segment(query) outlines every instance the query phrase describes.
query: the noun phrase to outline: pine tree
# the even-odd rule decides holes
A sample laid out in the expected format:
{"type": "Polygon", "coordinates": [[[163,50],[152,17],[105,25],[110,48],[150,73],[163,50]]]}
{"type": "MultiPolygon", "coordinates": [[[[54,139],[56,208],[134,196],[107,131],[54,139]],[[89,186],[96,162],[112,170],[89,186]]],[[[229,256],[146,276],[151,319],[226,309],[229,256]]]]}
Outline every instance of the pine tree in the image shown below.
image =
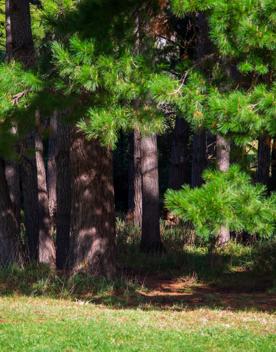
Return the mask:
{"type": "Polygon", "coordinates": [[[19,241],[19,228],[17,220],[15,216],[10,198],[8,191],[8,186],[6,182],[5,174],[4,163],[2,159],[0,159],[0,183],[1,187],[0,206],[0,215],[1,213],[0,222],[0,266],[7,266],[11,264],[15,263],[19,264],[22,259],[22,255],[20,246],[19,241]]]}
{"type": "Polygon", "coordinates": [[[168,186],[172,189],[180,189],[183,184],[189,184],[191,175],[190,168],[190,129],[188,124],[184,118],[180,117],[176,117],[171,150],[170,165],[168,186]]]}
{"type": "MultiPolygon", "coordinates": [[[[136,10],[136,5],[132,0],[128,3],[122,2],[114,9],[109,6],[113,3],[106,1],[102,5],[97,4],[97,16],[88,18],[84,15],[93,4],[81,2],[76,11],[69,14],[69,19],[78,25],[79,36],[73,35],[68,43],[57,43],[53,45],[54,60],[62,82],[66,82],[65,85],[68,96],[72,97],[76,95],[82,100],[83,108],[79,115],[84,117],[77,125],[84,132],[91,142],[96,140],[109,149],[115,147],[118,139],[118,135],[121,130],[126,131],[134,130],[141,135],[141,143],[148,138],[151,134],[162,130],[164,118],[160,112],[157,104],[151,96],[149,83],[155,79],[155,71],[151,57],[151,50],[146,50],[141,54],[134,53],[132,49],[135,43],[135,31],[136,25],[129,13],[136,10]],[[98,25],[99,17],[105,25],[101,28],[100,39],[99,41],[98,25]],[[97,29],[93,32],[86,32],[89,25],[97,29]],[[102,37],[104,32],[109,33],[103,43],[102,37]],[[76,20],[81,12],[81,20],[76,20]],[[122,33],[125,37],[121,39],[122,33]],[[76,65],[79,69],[75,69],[76,65]]],[[[158,196],[155,200],[156,208],[160,208],[158,196]]],[[[141,184],[146,185],[147,179],[146,177],[141,184]]],[[[155,179],[156,186],[158,190],[158,179],[155,179]]],[[[159,230],[156,237],[160,241],[159,230]]],[[[157,215],[157,222],[159,223],[158,210],[157,215]]],[[[147,156],[146,151],[143,155],[147,156]]]]}
{"type": "Polygon", "coordinates": [[[141,158],[141,135],[139,131],[138,130],[134,130],[133,135],[133,161],[134,171],[133,175],[134,181],[133,179],[134,187],[134,213],[133,211],[134,223],[135,225],[141,228],[142,226],[142,181],[141,158]]]}
{"type": "MultiPolygon", "coordinates": [[[[32,127],[37,131],[32,131],[20,144],[22,153],[21,172],[25,221],[29,239],[29,253],[32,259],[36,258],[41,262],[46,263],[52,266],[55,259],[54,246],[50,231],[49,220],[48,198],[46,180],[46,173],[43,155],[43,144],[40,133],[41,122],[39,113],[37,110],[35,120],[36,127],[32,127]]],[[[35,53],[32,33],[29,1],[25,0],[19,3],[12,0],[6,0],[6,19],[7,23],[6,50],[8,60],[16,60],[22,63],[25,68],[32,68],[35,62],[35,53]]]]}
{"type": "Polygon", "coordinates": [[[276,208],[275,199],[275,194],[270,197],[266,197],[265,187],[259,184],[254,186],[251,181],[250,176],[243,172],[235,165],[226,172],[205,170],[204,177],[205,182],[202,187],[192,188],[185,186],[181,191],[176,191],[168,190],[166,197],[166,205],[174,215],[178,216],[184,220],[192,222],[198,234],[204,238],[212,241],[217,239],[217,234],[224,229],[238,232],[245,231],[251,234],[257,234],[265,239],[272,236],[275,230],[276,208]]]}
{"type": "Polygon", "coordinates": [[[51,219],[52,226],[54,229],[56,220],[57,198],[56,192],[57,182],[57,171],[56,167],[57,145],[58,133],[57,135],[58,129],[58,120],[57,113],[54,113],[52,117],[50,118],[49,123],[49,132],[48,149],[47,172],[47,184],[49,203],[49,211],[51,219]]]}
{"type": "MultiPolygon", "coordinates": [[[[33,95],[37,89],[39,89],[40,83],[34,75],[28,72],[25,72],[19,65],[12,63],[2,63],[0,66],[0,97],[1,119],[1,124],[0,135],[1,133],[0,154],[7,159],[16,160],[17,155],[14,147],[18,141],[17,136],[14,132],[12,127],[16,125],[21,132],[21,124],[24,124],[22,114],[28,106],[27,102],[27,98],[23,92],[27,91],[32,87],[34,91],[33,95]],[[17,115],[18,109],[21,112],[17,115]]],[[[2,215],[7,219],[2,221],[4,228],[7,233],[2,232],[3,238],[8,238],[10,233],[12,236],[14,242],[15,240],[14,246],[5,255],[10,255],[12,261],[18,255],[19,245],[17,242],[19,241],[19,223],[10,199],[8,186],[6,180],[5,174],[1,176],[3,200],[2,205],[2,215]],[[13,227],[9,230],[8,224],[13,227]],[[4,209],[4,204],[6,204],[6,212],[4,209]],[[13,250],[17,253],[18,254],[14,254],[13,250]],[[9,216],[4,215],[9,213],[9,216]]],[[[4,165],[2,162],[2,170],[4,173],[4,165]]],[[[3,248],[5,248],[4,243],[3,244],[3,248]]]]}
{"type": "Polygon", "coordinates": [[[57,203],[56,214],[56,264],[58,269],[64,269],[68,268],[69,264],[70,237],[71,215],[71,200],[72,196],[71,183],[71,172],[70,157],[71,135],[72,129],[70,124],[66,123],[66,112],[62,115],[59,114],[59,118],[57,122],[57,135],[56,156],[55,160],[56,164],[56,199],[57,203]]]}
{"type": "Polygon", "coordinates": [[[271,145],[272,139],[268,134],[264,134],[259,137],[258,142],[258,146],[257,165],[256,176],[255,178],[256,182],[261,183],[267,186],[268,188],[269,184],[270,173],[271,155],[271,145]]]}
{"type": "MultiPolygon", "coordinates": [[[[265,133],[273,137],[275,126],[275,106],[273,102],[275,91],[274,77],[275,73],[275,21],[272,14],[276,4],[269,0],[264,2],[257,1],[247,2],[234,1],[230,3],[225,1],[209,1],[203,2],[172,0],[172,9],[179,16],[193,15],[197,17],[204,16],[207,20],[208,26],[204,29],[212,43],[212,51],[202,56],[199,60],[189,61],[184,65],[183,79],[181,83],[181,97],[175,102],[194,128],[204,127],[211,130],[213,134],[217,134],[218,167],[224,172],[228,170],[230,155],[230,143],[242,144],[249,143],[265,133]]],[[[226,242],[221,238],[221,244],[226,242]]]]}

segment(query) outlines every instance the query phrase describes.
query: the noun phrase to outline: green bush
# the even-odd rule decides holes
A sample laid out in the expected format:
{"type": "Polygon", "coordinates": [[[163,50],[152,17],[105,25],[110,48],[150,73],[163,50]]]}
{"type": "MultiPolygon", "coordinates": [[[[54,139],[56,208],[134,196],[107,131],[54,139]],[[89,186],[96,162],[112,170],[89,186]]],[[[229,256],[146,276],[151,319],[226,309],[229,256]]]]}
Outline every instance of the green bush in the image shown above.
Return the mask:
{"type": "Polygon", "coordinates": [[[272,274],[276,279],[276,240],[275,238],[272,240],[259,242],[256,246],[253,251],[253,258],[254,262],[253,266],[254,270],[260,273],[268,274],[272,274]]]}
{"type": "Polygon", "coordinates": [[[276,216],[276,196],[267,197],[265,187],[259,184],[253,185],[251,182],[250,176],[240,170],[238,166],[234,165],[225,173],[214,171],[207,170],[204,174],[205,184],[198,188],[192,188],[185,186],[179,191],[169,190],[166,195],[166,206],[172,213],[185,221],[189,221],[193,224],[198,235],[207,238],[211,236],[216,236],[221,226],[227,226],[231,231],[240,232],[245,231],[251,234],[258,234],[262,237],[269,237],[275,232],[276,216]]]}

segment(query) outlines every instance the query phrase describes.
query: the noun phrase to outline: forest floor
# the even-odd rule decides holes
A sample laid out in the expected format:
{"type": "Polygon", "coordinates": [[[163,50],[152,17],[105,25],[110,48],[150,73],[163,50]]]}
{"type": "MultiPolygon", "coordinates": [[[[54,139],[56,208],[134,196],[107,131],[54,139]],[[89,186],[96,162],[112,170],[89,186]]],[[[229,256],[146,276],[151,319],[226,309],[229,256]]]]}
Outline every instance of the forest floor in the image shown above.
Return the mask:
{"type": "Polygon", "coordinates": [[[103,279],[96,279],[87,274],[79,274],[71,277],[61,272],[54,272],[43,266],[31,265],[24,268],[13,267],[0,271],[0,351],[72,352],[77,351],[142,351],[181,351],[185,352],[214,351],[251,351],[276,352],[276,317],[275,242],[264,243],[257,252],[253,245],[241,245],[234,242],[215,255],[210,256],[208,248],[200,245],[189,246],[179,242],[179,235],[174,238],[170,235],[166,243],[167,251],[161,256],[140,253],[138,243],[122,233],[122,242],[118,242],[118,275],[117,280],[110,282],[103,279]]]}
{"type": "Polygon", "coordinates": [[[49,351],[64,351],[68,352],[79,351],[142,351],[192,351],[258,351],[268,352],[276,351],[276,294],[268,292],[243,292],[221,289],[200,281],[193,277],[163,277],[159,274],[155,276],[136,276],[134,287],[129,280],[129,287],[106,287],[93,294],[86,288],[79,294],[73,294],[65,299],[57,296],[53,298],[34,290],[28,295],[23,295],[19,288],[8,291],[1,282],[0,289],[0,352],[49,351]]]}
{"type": "Polygon", "coordinates": [[[192,309],[196,309],[204,307],[211,308],[219,308],[228,310],[250,310],[272,312],[276,312],[276,293],[262,292],[241,292],[238,287],[230,289],[221,288],[199,282],[192,277],[165,278],[152,277],[144,278],[144,291],[140,291],[140,293],[146,302],[152,305],[158,306],[162,308],[169,307],[167,308],[174,307],[174,309],[180,309],[183,307],[192,309]]]}

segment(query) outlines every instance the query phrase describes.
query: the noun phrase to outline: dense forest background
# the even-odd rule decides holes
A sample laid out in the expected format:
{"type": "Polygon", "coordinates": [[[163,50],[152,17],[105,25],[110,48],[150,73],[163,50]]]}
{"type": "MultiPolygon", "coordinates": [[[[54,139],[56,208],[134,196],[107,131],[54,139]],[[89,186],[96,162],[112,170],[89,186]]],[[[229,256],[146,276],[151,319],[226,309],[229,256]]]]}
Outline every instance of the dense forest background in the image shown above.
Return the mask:
{"type": "Polygon", "coordinates": [[[273,246],[276,221],[276,127],[275,82],[276,34],[275,2],[270,0],[199,1],[173,0],[134,1],[130,0],[77,1],[71,0],[7,0],[1,2],[0,19],[1,23],[0,108],[0,261],[2,266],[34,262],[74,273],[82,272],[114,279],[118,274],[120,245],[119,228],[124,223],[129,232],[134,231],[139,241],[139,250],[147,256],[163,256],[172,251],[164,236],[163,227],[183,237],[183,233],[193,233],[194,241],[206,246],[209,253],[217,253],[234,240],[240,243],[268,243],[273,246]]]}

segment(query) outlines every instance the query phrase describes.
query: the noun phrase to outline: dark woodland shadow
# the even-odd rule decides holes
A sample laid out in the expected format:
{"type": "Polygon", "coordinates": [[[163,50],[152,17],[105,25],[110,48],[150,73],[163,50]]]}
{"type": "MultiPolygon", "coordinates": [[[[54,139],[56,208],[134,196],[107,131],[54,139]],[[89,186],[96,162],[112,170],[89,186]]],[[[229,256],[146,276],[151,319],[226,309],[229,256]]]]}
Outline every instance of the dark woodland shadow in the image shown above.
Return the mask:
{"type": "Polygon", "coordinates": [[[101,279],[96,279],[86,274],[80,274],[70,279],[65,273],[52,273],[45,267],[31,266],[25,269],[12,269],[0,272],[0,296],[8,296],[18,294],[30,296],[43,296],[68,299],[73,301],[83,300],[93,304],[104,305],[112,309],[172,310],[195,310],[203,308],[214,309],[220,309],[232,311],[244,311],[248,310],[272,313],[276,311],[276,295],[275,290],[269,290],[273,287],[274,279],[273,275],[263,275],[247,270],[240,272],[228,272],[229,263],[243,259],[223,256],[215,257],[216,268],[210,268],[210,259],[208,255],[183,252],[175,253],[169,251],[161,256],[148,256],[140,253],[137,247],[130,246],[122,248],[118,246],[121,252],[118,256],[119,262],[129,264],[118,268],[118,280],[112,282],[101,279]]]}

